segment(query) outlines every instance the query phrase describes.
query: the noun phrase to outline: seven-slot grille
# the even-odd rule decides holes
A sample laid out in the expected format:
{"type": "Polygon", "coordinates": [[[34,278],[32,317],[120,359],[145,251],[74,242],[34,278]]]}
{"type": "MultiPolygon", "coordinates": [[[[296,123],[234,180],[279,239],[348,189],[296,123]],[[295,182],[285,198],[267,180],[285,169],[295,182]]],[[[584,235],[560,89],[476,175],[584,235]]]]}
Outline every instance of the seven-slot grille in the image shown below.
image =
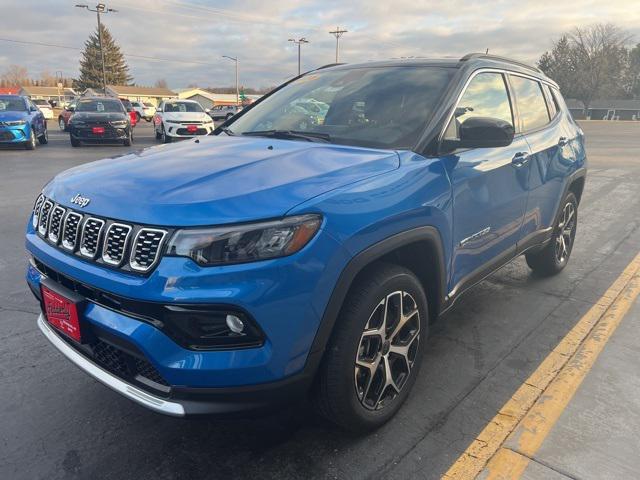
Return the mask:
{"type": "Polygon", "coordinates": [[[33,217],[33,226],[41,237],[71,253],[111,266],[141,273],[149,272],[157,263],[162,253],[168,231],[154,228],[132,225],[86,215],[63,207],[40,195],[34,204],[33,217]]]}

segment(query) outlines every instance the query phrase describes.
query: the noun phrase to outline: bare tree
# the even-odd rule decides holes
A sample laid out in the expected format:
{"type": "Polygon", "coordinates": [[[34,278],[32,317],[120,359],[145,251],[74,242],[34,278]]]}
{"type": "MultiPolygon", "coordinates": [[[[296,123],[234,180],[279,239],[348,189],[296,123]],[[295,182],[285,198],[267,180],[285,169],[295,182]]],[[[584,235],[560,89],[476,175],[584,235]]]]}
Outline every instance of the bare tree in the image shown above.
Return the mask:
{"type": "Polygon", "coordinates": [[[601,97],[605,94],[615,96],[623,81],[622,77],[627,59],[626,45],[632,37],[616,26],[611,24],[596,24],[583,28],[576,28],[567,36],[575,58],[576,75],[574,79],[575,97],[582,101],[586,110],[593,100],[601,97]]]}
{"type": "Polygon", "coordinates": [[[167,81],[163,78],[156,80],[155,84],[153,85],[157,88],[168,88],[168,86],[167,81]]]}
{"type": "Polygon", "coordinates": [[[6,85],[11,86],[17,86],[31,83],[29,77],[28,71],[25,67],[18,65],[9,65],[5,70],[5,71],[0,77],[6,85]]]}

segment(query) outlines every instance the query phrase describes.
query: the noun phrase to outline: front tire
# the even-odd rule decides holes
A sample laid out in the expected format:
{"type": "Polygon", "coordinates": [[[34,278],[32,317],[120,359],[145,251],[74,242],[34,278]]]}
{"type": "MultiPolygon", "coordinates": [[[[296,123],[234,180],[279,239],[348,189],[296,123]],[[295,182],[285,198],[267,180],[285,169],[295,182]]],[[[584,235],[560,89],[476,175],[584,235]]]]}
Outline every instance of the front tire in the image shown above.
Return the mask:
{"type": "Polygon", "coordinates": [[[549,276],[557,274],[564,269],[567,264],[571,254],[574,242],[577,227],[578,213],[578,204],[577,199],[573,193],[569,192],[562,203],[562,207],[556,220],[552,237],[548,244],[543,249],[534,252],[526,253],[525,256],[528,266],[536,273],[543,276],[549,276]]]}
{"type": "Polygon", "coordinates": [[[64,117],[59,117],[58,122],[58,124],[60,131],[64,132],[67,131],[67,127],[68,128],[63,118],[64,117]]]}
{"type": "Polygon", "coordinates": [[[131,146],[133,142],[133,137],[131,129],[130,131],[129,129],[128,136],[123,142],[123,144],[125,147],[129,147],[131,146]]]}
{"type": "Polygon", "coordinates": [[[30,135],[29,139],[25,144],[25,149],[28,150],[35,150],[36,148],[36,136],[35,131],[33,126],[31,126],[30,131],[30,135]]]}
{"type": "Polygon", "coordinates": [[[70,134],[70,142],[72,146],[73,147],[75,148],[80,147],[80,141],[76,139],[72,136],[70,134]]]}
{"type": "Polygon", "coordinates": [[[396,265],[379,264],[353,286],[347,296],[325,354],[314,393],[317,406],[322,416],[346,430],[356,433],[364,433],[380,427],[395,415],[407,397],[417,377],[428,332],[428,308],[426,296],[420,282],[412,272],[396,265]]]}
{"type": "Polygon", "coordinates": [[[48,130],[46,126],[46,124],[43,133],[38,138],[39,143],[42,145],[44,145],[48,143],[48,130]]]}

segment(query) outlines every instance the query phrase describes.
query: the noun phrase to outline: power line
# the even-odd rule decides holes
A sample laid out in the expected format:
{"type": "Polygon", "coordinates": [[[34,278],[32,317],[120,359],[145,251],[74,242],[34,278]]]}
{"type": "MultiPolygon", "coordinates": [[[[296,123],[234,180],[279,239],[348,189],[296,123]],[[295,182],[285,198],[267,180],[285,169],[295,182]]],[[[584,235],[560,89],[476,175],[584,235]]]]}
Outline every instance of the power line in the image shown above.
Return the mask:
{"type": "Polygon", "coordinates": [[[339,63],[339,40],[341,36],[345,33],[348,33],[348,30],[341,30],[340,27],[336,27],[336,30],[328,32],[336,37],[336,46],[335,63],[339,63]]]}
{"type": "MultiPolygon", "coordinates": [[[[178,63],[193,64],[209,66],[219,66],[219,64],[208,62],[204,62],[193,60],[187,60],[171,59],[159,57],[134,54],[123,53],[126,57],[143,59],[156,61],[160,61],[174,63],[178,63]]],[[[0,41],[18,44],[40,46],[65,49],[78,51],[82,51],[82,48],[70,46],[62,45],[40,42],[17,40],[16,39],[0,38],[0,41]]]]}

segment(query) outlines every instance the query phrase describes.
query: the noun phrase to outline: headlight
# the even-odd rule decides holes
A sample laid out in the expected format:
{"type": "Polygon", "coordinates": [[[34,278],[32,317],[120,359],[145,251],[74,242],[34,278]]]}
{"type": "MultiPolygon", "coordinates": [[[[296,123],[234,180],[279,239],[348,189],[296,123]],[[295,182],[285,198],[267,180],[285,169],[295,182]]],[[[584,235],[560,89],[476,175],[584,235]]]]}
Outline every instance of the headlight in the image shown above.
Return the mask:
{"type": "Polygon", "coordinates": [[[17,120],[15,121],[7,121],[6,120],[5,125],[10,126],[18,126],[25,125],[27,122],[24,120],[17,120]]]}
{"type": "Polygon", "coordinates": [[[321,216],[313,214],[288,217],[281,220],[264,222],[242,225],[196,229],[184,229],[176,232],[167,247],[167,254],[173,256],[185,256],[204,266],[240,263],[262,260],[290,255],[300,250],[314,237],[321,225],[321,216]]]}
{"type": "Polygon", "coordinates": [[[166,123],[179,124],[183,123],[181,121],[173,120],[165,120],[166,123]]]}
{"type": "Polygon", "coordinates": [[[114,127],[119,128],[123,128],[127,126],[128,124],[128,122],[123,120],[119,121],[113,121],[109,123],[114,127]]]}

